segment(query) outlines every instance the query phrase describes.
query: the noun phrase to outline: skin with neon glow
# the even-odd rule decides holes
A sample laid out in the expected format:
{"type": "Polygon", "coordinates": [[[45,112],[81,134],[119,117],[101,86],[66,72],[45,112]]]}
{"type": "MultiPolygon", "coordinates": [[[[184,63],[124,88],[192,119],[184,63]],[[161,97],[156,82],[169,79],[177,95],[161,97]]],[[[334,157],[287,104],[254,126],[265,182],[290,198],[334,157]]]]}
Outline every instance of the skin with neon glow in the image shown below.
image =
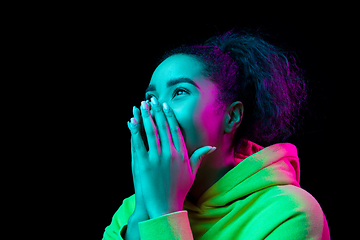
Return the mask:
{"type": "Polygon", "coordinates": [[[195,203],[206,190],[231,169],[235,166],[232,143],[235,131],[241,123],[244,110],[243,104],[238,101],[224,107],[220,107],[217,101],[218,90],[215,84],[203,74],[203,67],[201,62],[189,55],[179,54],[170,57],[163,61],[155,70],[150,81],[149,87],[146,92],[146,99],[154,98],[150,106],[142,103],[143,108],[134,108],[134,117],[129,125],[132,135],[132,163],[135,191],[136,205],[135,210],[129,221],[126,239],[135,239],[137,234],[137,223],[169,213],[182,210],[185,198],[195,203]],[[143,124],[149,145],[149,153],[145,148],[144,142],[139,133],[143,124]],[[170,110],[170,115],[161,109],[164,102],[170,110]],[[162,189],[164,182],[169,184],[168,191],[162,189]],[[187,163],[178,165],[178,161],[187,163]],[[212,147],[216,147],[216,151],[212,151],[212,147]],[[174,131],[178,127],[181,131],[174,131]]]}

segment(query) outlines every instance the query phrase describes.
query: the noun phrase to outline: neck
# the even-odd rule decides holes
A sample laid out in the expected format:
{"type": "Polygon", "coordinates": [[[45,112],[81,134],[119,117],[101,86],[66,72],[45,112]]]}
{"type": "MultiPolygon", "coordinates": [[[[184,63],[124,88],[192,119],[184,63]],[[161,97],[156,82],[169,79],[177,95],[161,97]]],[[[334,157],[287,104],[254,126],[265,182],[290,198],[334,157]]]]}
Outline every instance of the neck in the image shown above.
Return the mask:
{"type": "Polygon", "coordinates": [[[234,149],[227,151],[222,150],[224,149],[217,149],[213,154],[212,152],[209,156],[205,156],[201,163],[194,182],[191,189],[187,195],[187,199],[195,205],[200,198],[205,192],[207,190],[221,178],[230,170],[236,165],[234,158],[234,149]]]}

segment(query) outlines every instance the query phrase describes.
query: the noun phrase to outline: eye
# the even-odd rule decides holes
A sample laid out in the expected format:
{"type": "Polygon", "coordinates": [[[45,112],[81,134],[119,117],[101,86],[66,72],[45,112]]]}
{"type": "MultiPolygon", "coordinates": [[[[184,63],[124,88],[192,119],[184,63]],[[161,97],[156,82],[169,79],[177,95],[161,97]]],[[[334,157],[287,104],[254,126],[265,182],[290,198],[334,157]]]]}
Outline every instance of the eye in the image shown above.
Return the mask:
{"type": "Polygon", "coordinates": [[[173,94],[173,98],[179,96],[190,93],[186,90],[182,88],[178,88],[176,89],[175,90],[173,94]]]}

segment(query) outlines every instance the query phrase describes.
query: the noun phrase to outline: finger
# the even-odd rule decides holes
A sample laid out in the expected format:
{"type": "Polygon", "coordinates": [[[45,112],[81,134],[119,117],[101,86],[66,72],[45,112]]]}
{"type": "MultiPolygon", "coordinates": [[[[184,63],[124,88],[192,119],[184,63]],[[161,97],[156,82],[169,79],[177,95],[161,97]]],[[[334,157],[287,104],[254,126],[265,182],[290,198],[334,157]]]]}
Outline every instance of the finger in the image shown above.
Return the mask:
{"type": "Polygon", "coordinates": [[[133,145],[134,145],[133,143],[133,139],[131,136],[131,164],[132,172],[134,187],[135,187],[136,182],[135,178],[136,180],[135,175],[136,175],[135,172],[136,167],[135,163],[136,164],[134,160],[135,158],[135,153],[133,145]]]}
{"type": "Polygon", "coordinates": [[[185,142],[183,138],[179,125],[173,112],[169,105],[165,102],[164,104],[163,102],[163,108],[169,127],[171,135],[172,141],[177,151],[185,153],[187,151],[186,148],[185,142]]]}
{"type": "Polygon", "coordinates": [[[133,106],[133,115],[137,122],[137,123],[141,125],[142,123],[141,115],[140,111],[137,107],[133,106]]]}
{"type": "Polygon", "coordinates": [[[157,130],[154,122],[151,116],[148,104],[144,101],[142,101],[141,106],[141,111],[142,121],[146,134],[148,142],[149,148],[149,154],[154,153],[160,155],[161,151],[159,138],[157,130]]]}
{"type": "Polygon", "coordinates": [[[172,147],[174,147],[173,142],[172,144],[172,139],[168,124],[162,108],[159,104],[157,99],[153,96],[151,99],[152,108],[158,133],[160,138],[161,149],[166,155],[166,153],[170,153],[172,147]]]}
{"type": "Polygon", "coordinates": [[[138,164],[139,164],[137,160],[138,158],[137,153],[134,149],[134,141],[132,136],[131,139],[131,155],[132,161],[131,163],[133,179],[134,187],[136,189],[138,185],[135,184],[139,184],[137,182],[139,174],[138,164]]]}
{"type": "Polygon", "coordinates": [[[137,107],[133,106],[133,113],[135,120],[136,118],[137,124],[141,125],[140,126],[140,131],[142,138],[144,142],[145,147],[148,151],[148,147],[147,138],[145,132],[144,125],[143,127],[141,113],[139,109],[137,107]]]}
{"type": "Polygon", "coordinates": [[[216,149],[216,147],[209,146],[205,146],[205,147],[200,148],[195,151],[190,158],[190,160],[189,160],[193,175],[196,175],[198,169],[201,163],[203,158],[207,155],[215,151],[216,149]]]}
{"type": "Polygon", "coordinates": [[[128,126],[130,130],[132,139],[132,152],[138,156],[137,158],[142,159],[146,156],[147,152],[143,141],[141,135],[140,130],[140,126],[137,122],[135,118],[131,118],[130,122],[128,122],[128,126]]]}
{"type": "MultiPolygon", "coordinates": [[[[139,122],[137,123],[142,124],[141,112],[140,112],[139,108],[138,108],[134,106],[133,107],[133,112],[134,118],[139,122]]],[[[146,102],[150,108],[150,112],[152,112],[151,106],[149,100],[146,100],[146,102]]]]}
{"type": "Polygon", "coordinates": [[[135,201],[141,201],[141,199],[136,199],[139,197],[141,198],[142,196],[141,183],[140,185],[139,172],[138,163],[137,159],[138,159],[136,152],[135,150],[134,152],[134,146],[133,139],[131,136],[131,146],[132,152],[131,150],[132,156],[132,170],[133,182],[135,193],[135,201]]]}

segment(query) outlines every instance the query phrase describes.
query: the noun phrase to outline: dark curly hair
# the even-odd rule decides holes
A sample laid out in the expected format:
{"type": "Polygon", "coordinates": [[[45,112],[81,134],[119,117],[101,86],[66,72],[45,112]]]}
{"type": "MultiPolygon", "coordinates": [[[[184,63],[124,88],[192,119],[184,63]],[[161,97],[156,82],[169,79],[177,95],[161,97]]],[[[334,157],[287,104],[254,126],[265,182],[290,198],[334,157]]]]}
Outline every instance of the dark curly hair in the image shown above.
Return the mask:
{"type": "Polygon", "coordinates": [[[233,142],[235,147],[240,147],[242,140],[248,139],[264,146],[288,139],[296,130],[300,118],[300,111],[305,105],[307,93],[305,81],[301,71],[297,66],[294,57],[282,50],[270,44],[258,36],[247,33],[239,33],[231,31],[211,38],[201,45],[182,46],[165,53],[160,62],[173,55],[178,54],[192,55],[204,64],[204,72],[217,86],[219,90],[218,101],[223,108],[236,101],[241,101],[244,105],[244,112],[243,121],[236,133],[233,142]]]}

